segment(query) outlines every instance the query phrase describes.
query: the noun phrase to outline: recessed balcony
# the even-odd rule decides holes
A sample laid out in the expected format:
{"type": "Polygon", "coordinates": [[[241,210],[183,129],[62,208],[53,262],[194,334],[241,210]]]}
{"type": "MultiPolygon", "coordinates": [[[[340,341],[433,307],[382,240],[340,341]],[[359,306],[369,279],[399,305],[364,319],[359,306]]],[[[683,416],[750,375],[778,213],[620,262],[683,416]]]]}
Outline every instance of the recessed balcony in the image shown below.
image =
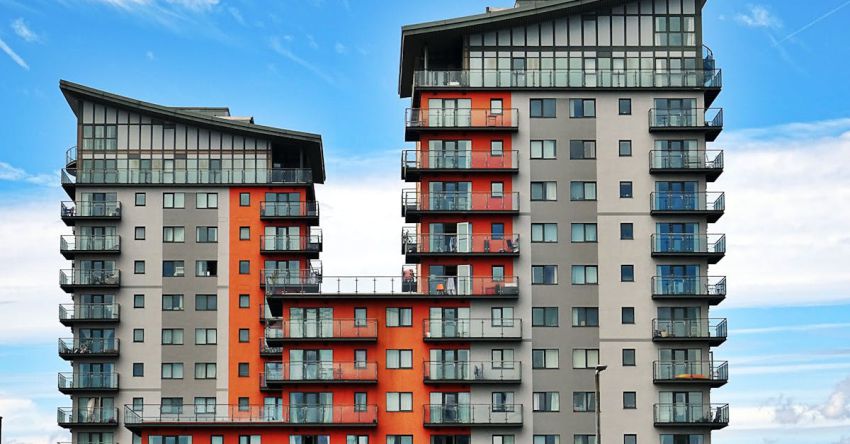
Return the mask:
{"type": "Polygon", "coordinates": [[[725,428],[729,423],[729,408],[728,404],[715,404],[675,403],[673,404],[655,404],[654,409],[654,422],[656,427],[682,427],[691,428],[698,427],[702,428],[719,429],[725,428]]]}
{"type": "Polygon", "coordinates": [[[121,218],[121,203],[117,201],[82,201],[78,202],[70,201],[64,201],[60,203],[60,216],[64,223],[69,226],[73,226],[78,221],[119,221],[121,218]]]}
{"type": "Polygon", "coordinates": [[[667,320],[653,319],[653,336],[652,338],[654,342],[689,342],[704,343],[714,347],[721,344],[727,339],[727,320],[724,318],[718,318],[712,319],[705,318],[701,319],[675,320],[667,320]]]}
{"type": "Polygon", "coordinates": [[[517,361],[425,361],[424,366],[424,384],[450,384],[454,383],[471,384],[481,383],[486,384],[502,383],[511,384],[521,383],[521,363],[517,361]]]}
{"type": "Polygon", "coordinates": [[[79,289],[84,289],[88,288],[95,289],[120,288],[120,274],[119,270],[92,270],[64,269],[60,271],[60,288],[69,293],[79,289]]]}
{"type": "Polygon", "coordinates": [[[422,216],[435,214],[444,215],[494,214],[519,214],[519,193],[517,192],[495,194],[487,192],[422,192],[412,189],[402,190],[402,215],[408,223],[419,222],[422,216]]]}
{"type": "Polygon", "coordinates": [[[483,341],[522,341],[522,319],[506,318],[495,318],[489,319],[485,318],[471,319],[429,319],[423,320],[423,331],[424,341],[429,342],[456,341],[466,342],[483,341]]]}
{"type": "Polygon", "coordinates": [[[401,159],[402,179],[408,181],[415,182],[420,180],[424,173],[517,173],[519,169],[519,154],[518,150],[503,151],[441,150],[403,150],[401,159]]]}
{"type": "Polygon", "coordinates": [[[656,300],[695,301],[702,302],[706,302],[712,305],[718,304],[725,299],[727,289],[725,276],[668,276],[664,277],[655,275],[652,279],[652,298],[656,300]]]}
{"type": "Polygon", "coordinates": [[[260,205],[260,220],[291,220],[304,221],[311,225],[319,224],[319,203],[314,201],[275,202],[267,201],[262,201],[260,205]]]}
{"type": "Polygon", "coordinates": [[[707,141],[712,142],[716,140],[723,128],[723,108],[695,109],[676,109],[654,108],[649,111],[649,128],[650,132],[704,132],[707,141]]]}
{"type": "Polygon", "coordinates": [[[290,236],[282,235],[277,236],[273,235],[267,235],[261,236],[260,251],[263,254],[294,254],[305,255],[310,258],[314,259],[319,257],[319,254],[322,250],[322,234],[321,230],[317,228],[313,228],[310,234],[305,236],[295,235],[290,236]]]}
{"type": "Polygon", "coordinates": [[[725,385],[728,381],[728,363],[723,361],[655,361],[654,366],[653,379],[655,384],[697,385],[701,386],[718,387],[725,385]]]}
{"type": "Polygon", "coordinates": [[[121,247],[120,236],[115,235],[103,236],[79,235],[62,235],[60,238],[60,253],[67,259],[72,259],[78,254],[117,255],[121,253],[121,247]]]}
{"type": "Polygon", "coordinates": [[[716,180],[722,173],[724,168],[724,154],[723,150],[697,150],[683,151],[661,150],[654,150],[650,152],[650,174],[657,175],[667,174],[678,175],[695,175],[705,176],[707,181],[712,182],[716,180]]]}
{"type": "Polygon", "coordinates": [[[106,373],[58,373],[58,388],[61,393],[66,394],[70,394],[84,392],[114,392],[118,391],[118,374],[114,372],[106,373]]]}
{"type": "Polygon", "coordinates": [[[725,255],[726,247],[726,240],[725,235],[719,234],[686,234],[678,233],[676,234],[655,234],[651,236],[652,248],[652,257],[677,258],[694,258],[707,260],[709,264],[715,264],[721,260],[725,255]]]}
{"type": "Polygon", "coordinates": [[[305,427],[345,427],[356,428],[377,426],[377,405],[291,405],[269,406],[251,405],[247,406],[227,404],[210,406],[205,406],[202,410],[192,404],[180,406],[162,406],[158,404],[140,406],[125,405],[124,426],[136,433],[148,428],[160,429],[166,427],[195,428],[206,428],[212,427],[241,429],[250,428],[264,428],[291,427],[295,430],[305,427]]]}
{"type": "Polygon", "coordinates": [[[523,423],[523,404],[454,404],[450,405],[436,404],[427,404],[423,407],[425,412],[424,423],[425,427],[443,427],[474,426],[497,427],[521,427],[523,423]]]}
{"type": "Polygon", "coordinates": [[[405,276],[326,276],[296,277],[270,274],[267,280],[266,295],[268,303],[274,306],[276,312],[281,299],[314,298],[391,298],[474,299],[516,299],[519,295],[518,277],[514,276],[494,277],[490,276],[431,276],[419,279],[415,275],[405,276]]]}
{"type": "Polygon", "coordinates": [[[706,192],[698,193],[676,192],[653,192],[651,195],[651,215],[658,217],[672,217],[693,216],[706,217],[707,222],[717,222],[724,213],[725,209],[725,193],[721,192],[706,192]]]}
{"type": "Polygon", "coordinates": [[[407,108],[405,115],[406,141],[417,141],[421,132],[454,130],[471,131],[503,131],[514,132],[518,130],[518,110],[514,108],[495,109],[489,108],[407,108]]]}
{"type": "Polygon", "coordinates": [[[109,339],[97,338],[86,338],[82,339],[76,338],[62,338],[58,340],[58,351],[59,355],[62,359],[69,360],[96,358],[114,358],[119,356],[119,340],[116,338],[109,339]]]}
{"type": "Polygon", "coordinates": [[[415,229],[402,229],[402,254],[406,255],[406,263],[420,263],[422,258],[443,257],[516,257],[520,255],[519,234],[449,234],[445,233],[435,234],[417,234],[415,229]]]}
{"type": "Polygon", "coordinates": [[[304,185],[309,185],[313,183],[312,169],[300,168],[212,169],[175,169],[159,168],[155,169],[123,168],[67,168],[62,171],[63,186],[74,188],[77,185],[111,185],[115,186],[132,185],[162,185],[175,186],[198,185],[265,185],[269,184],[304,185]]]}
{"type": "Polygon", "coordinates": [[[77,407],[57,408],[57,419],[58,425],[64,428],[74,428],[83,427],[87,428],[114,427],[118,425],[118,408],[77,407]]]}
{"type": "Polygon", "coordinates": [[[266,390],[280,390],[282,386],[294,384],[377,384],[378,362],[338,362],[310,361],[312,362],[266,362],[264,371],[261,375],[260,388],[266,390]]]}
{"type": "Polygon", "coordinates": [[[265,330],[266,341],[269,345],[278,346],[287,342],[377,342],[377,319],[328,319],[326,320],[279,320],[267,322],[265,330]]]}
{"type": "Polygon", "coordinates": [[[85,303],[77,304],[63,304],[59,305],[59,319],[62,324],[66,326],[71,326],[80,323],[115,323],[119,322],[120,312],[120,306],[116,303],[103,304],[85,303]]]}

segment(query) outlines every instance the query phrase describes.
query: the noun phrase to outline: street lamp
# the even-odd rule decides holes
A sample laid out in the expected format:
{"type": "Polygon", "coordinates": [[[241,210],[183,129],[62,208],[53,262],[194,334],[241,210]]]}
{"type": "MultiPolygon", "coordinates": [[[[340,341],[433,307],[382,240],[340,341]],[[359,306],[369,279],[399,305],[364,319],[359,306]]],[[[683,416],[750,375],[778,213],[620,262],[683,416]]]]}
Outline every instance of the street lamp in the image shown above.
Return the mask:
{"type": "Polygon", "coordinates": [[[600,384],[600,373],[607,369],[607,365],[597,365],[595,368],[595,399],[596,431],[596,444],[601,444],[601,420],[600,422],[601,414],[600,384]]]}

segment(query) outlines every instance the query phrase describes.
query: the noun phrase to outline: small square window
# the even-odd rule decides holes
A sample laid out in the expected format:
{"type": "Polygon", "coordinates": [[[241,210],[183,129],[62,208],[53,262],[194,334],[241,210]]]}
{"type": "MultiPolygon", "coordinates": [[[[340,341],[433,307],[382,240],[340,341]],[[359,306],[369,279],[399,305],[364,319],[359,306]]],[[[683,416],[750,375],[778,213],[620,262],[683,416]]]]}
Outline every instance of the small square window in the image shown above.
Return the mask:
{"type": "Polygon", "coordinates": [[[240,206],[250,206],[250,193],[240,193],[240,206]]]}
{"type": "MultiPolygon", "coordinates": [[[[239,397],[238,400],[238,410],[241,412],[245,412],[250,410],[250,401],[248,397],[239,397]]],[[[261,439],[256,439],[252,436],[249,442],[255,443],[253,442],[259,443],[261,439]]],[[[242,442],[241,438],[239,442],[242,442]]]]}
{"type": "Polygon", "coordinates": [[[636,392],[623,392],[623,409],[636,409],[636,392]]]}
{"type": "Polygon", "coordinates": [[[135,205],[138,206],[145,206],[146,204],[146,193],[135,193],[135,205]]]}
{"type": "Polygon", "coordinates": [[[245,343],[249,342],[250,338],[249,339],[250,333],[249,329],[239,329],[238,336],[239,334],[239,342],[244,343],[245,343]]]}
{"type": "Polygon", "coordinates": [[[635,434],[625,434],[623,443],[626,444],[637,444],[637,435],[635,434]]]}
{"type": "Polygon", "coordinates": [[[633,223],[620,223],[620,238],[623,240],[633,240],[634,238],[633,227],[633,223]]]}
{"type": "Polygon", "coordinates": [[[143,294],[135,294],[134,296],[133,303],[133,307],[136,308],[144,308],[145,304],[145,295],[143,294]]]}
{"type": "Polygon", "coordinates": [[[499,157],[503,156],[503,141],[499,140],[494,140],[492,141],[491,142],[491,148],[490,155],[493,157],[499,157]]]}
{"type": "Polygon", "coordinates": [[[243,274],[243,275],[251,273],[250,272],[250,261],[248,260],[240,260],[239,263],[239,274],[243,274]]]}
{"type": "Polygon", "coordinates": [[[636,353],[635,349],[622,349],[622,366],[636,366],[636,353]]]}
{"type": "Polygon", "coordinates": [[[498,115],[502,114],[503,110],[503,100],[501,99],[491,99],[490,102],[490,114],[494,115],[498,115]]]}
{"type": "Polygon", "coordinates": [[[245,362],[240,362],[238,365],[238,377],[248,377],[249,375],[249,363],[245,362]]]}
{"type": "Polygon", "coordinates": [[[134,261],[134,273],[137,274],[144,274],[145,272],[145,261],[134,261]]]}
{"type": "Polygon", "coordinates": [[[621,181],[619,186],[620,194],[620,198],[633,198],[633,185],[631,181],[621,181]]]}
{"type": "Polygon", "coordinates": [[[142,363],[133,363],[132,370],[133,377],[143,377],[144,375],[144,364],[142,363]]]}
{"type": "Polygon", "coordinates": [[[634,265],[621,265],[621,282],[634,282],[634,265]]]}
{"type": "Polygon", "coordinates": [[[499,198],[503,197],[504,193],[504,183],[502,182],[492,182],[491,185],[491,197],[498,198],[499,198]]]}
{"type": "Polygon", "coordinates": [[[145,240],[146,235],[146,231],[144,226],[137,226],[134,231],[135,237],[134,235],[135,240],[145,240]]]}
{"type": "Polygon", "coordinates": [[[635,314],[634,307],[622,307],[622,311],[621,315],[622,319],[622,324],[635,324],[635,314]]]}
{"type": "Polygon", "coordinates": [[[239,308],[249,308],[250,306],[250,296],[247,294],[240,294],[239,297],[239,308]]]}
{"type": "Polygon", "coordinates": [[[133,329],[133,342],[140,343],[144,342],[144,329],[138,328],[140,329],[133,329]]]}
{"type": "Polygon", "coordinates": [[[632,106],[631,99],[619,99],[619,115],[631,115],[632,113],[632,106]]]}
{"type": "Polygon", "coordinates": [[[632,156],[632,140],[620,140],[619,143],[619,157],[628,157],[632,156]]]}
{"type": "Polygon", "coordinates": [[[249,240],[250,238],[250,227],[240,227],[239,232],[239,239],[242,240],[249,240]]]}

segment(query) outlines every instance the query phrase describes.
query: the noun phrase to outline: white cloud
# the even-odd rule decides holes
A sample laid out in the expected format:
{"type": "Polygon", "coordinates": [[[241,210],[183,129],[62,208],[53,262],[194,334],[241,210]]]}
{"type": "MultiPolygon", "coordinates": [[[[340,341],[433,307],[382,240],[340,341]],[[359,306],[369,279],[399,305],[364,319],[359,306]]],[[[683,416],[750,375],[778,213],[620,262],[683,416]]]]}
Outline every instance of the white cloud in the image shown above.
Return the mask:
{"type": "Polygon", "coordinates": [[[54,444],[58,441],[68,440],[69,434],[61,429],[55,424],[56,420],[55,413],[45,411],[39,408],[33,400],[0,392],[0,413],[2,413],[4,424],[4,444],[54,444]]]}
{"type": "Polygon", "coordinates": [[[156,57],[155,56],[154,52],[150,50],[147,50],[145,54],[146,58],[150,61],[154,61],[156,57]]]}
{"type": "Polygon", "coordinates": [[[206,11],[211,9],[219,4],[219,0],[166,0],[166,2],[172,4],[180,6],[191,10],[200,11],[206,11]]]}
{"type": "Polygon", "coordinates": [[[334,85],[336,84],[336,80],[330,75],[316,65],[304,59],[297,55],[290,49],[284,46],[280,39],[276,37],[270,38],[270,46],[272,50],[278,54],[303,67],[312,72],[329,84],[334,85]]]}
{"type": "Polygon", "coordinates": [[[29,27],[26,23],[23,18],[18,18],[11,23],[11,27],[13,30],[19,37],[27,42],[36,42],[40,41],[40,36],[33,31],[29,27]]]}
{"type": "Polygon", "coordinates": [[[10,47],[0,38],[0,49],[5,53],[18,65],[28,71],[30,68],[26,61],[21,57],[10,47]]]}
{"type": "Polygon", "coordinates": [[[343,44],[339,42],[336,42],[334,48],[336,53],[341,54],[345,54],[348,52],[348,48],[343,44]]]}
{"type": "Polygon", "coordinates": [[[232,6],[227,8],[229,14],[233,17],[236,22],[243,26],[246,26],[246,22],[242,14],[241,14],[240,10],[235,7],[232,6]]]}
{"type": "Polygon", "coordinates": [[[747,13],[740,13],[735,16],[736,21],[746,26],[754,28],[771,28],[776,29],[782,27],[782,21],[764,6],[760,5],[749,5],[747,13]]]}
{"type": "Polygon", "coordinates": [[[34,184],[46,186],[55,186],[59,181],[59,176],[52,174],[31,174],[20,168],[15,167],[9,163],[0,161],[0,180],[5,181],[21,181],[34,184]]]}

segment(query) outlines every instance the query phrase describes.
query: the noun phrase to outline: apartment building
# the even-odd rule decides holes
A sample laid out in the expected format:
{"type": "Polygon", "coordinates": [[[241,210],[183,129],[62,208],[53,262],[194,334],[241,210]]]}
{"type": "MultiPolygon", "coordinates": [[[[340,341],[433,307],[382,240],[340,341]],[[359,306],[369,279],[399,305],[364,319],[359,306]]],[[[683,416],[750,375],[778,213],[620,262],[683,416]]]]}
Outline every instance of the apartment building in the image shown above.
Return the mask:
{"type": "Polygon", "coordinates": [[[334,276],[323,272],[319,258],[322,242],[314,185],[325,180],[321,136],[258,125],[249,117],[231,116],[228,108],[178,108],[151,104],[64,81],[59,84],[78,120],[76,146],[68,151],[61,181],[72,200],[61,204],[61,217],[73,232],[60,240],[61,253],[73,263],[60,272],[60,285],[72,298],[58,313],[70,332],[58,345],[71,370],[59,374],[59,390],[70,395],[69,406],[58,409],[58,423],[70,430],[73,443],[218,444],[596,444],[596,418],[604,444],[711,444],[711,431],[728,425],[728,406],[713,399],[710,391],[728,380],[727,363],[713,359],[713,348],[726,340],[726,323],[708,312],[726,297],[726,280],[708,269],[725,255],[725,236],[711,233],[710,225],[724,214],[724,193],[708,189],[723,171],[723,151],[710,146],[723,128],[723,111],[710,108],[721,90],[721,73],[702,40],[701,0],[539,0],[471,16],[403,27],[398,94],[412,101],[405,118],[401,178],[410,185],[401,194],[400,251],[407,265],[384,276],[334,276]]]}

